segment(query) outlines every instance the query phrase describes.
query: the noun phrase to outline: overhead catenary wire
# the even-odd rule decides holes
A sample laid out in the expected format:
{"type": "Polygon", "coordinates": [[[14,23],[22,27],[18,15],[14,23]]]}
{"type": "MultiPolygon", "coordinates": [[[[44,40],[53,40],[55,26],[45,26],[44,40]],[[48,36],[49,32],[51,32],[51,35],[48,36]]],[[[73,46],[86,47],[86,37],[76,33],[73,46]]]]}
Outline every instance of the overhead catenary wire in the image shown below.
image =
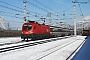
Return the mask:
{"type": "MultiPolygon", "coordinates": [[[[12,10],[12,11],[17,11],[17,12],[20,12],[23,13],[22,8],[10,4],[2,1],[0,1],[1,2],[7,5],[11,6],[16,8],[18,8],[18,9],[15,9],[7,6],[9,6],[1,5],[1,7],[6,8],[12,10]],[[19,10],[19,9],[21,9],[19,10]]],[[[44,6],[45,8],[43,8],[29,1],[29,4],[30,4],[46,12],[50,12],[50,11],[47,10],[48,8],[49,10],[54,10],[50,8],[48,6],[46,6],[42,3],[40,2],[35,0],[32,1],[36,1],[38,3],[44,6]],[[45,8],[47,8],[45,9],[45,8]]],[[[36,13],[33,16],[35,16],[41,18],[42,17],[42,14],[40,14],[36,12],[30,11],[30,16],[32,13],[36,13]],[[37,15],[38,14],[38,16],[37,15]],[[39,16],[39,15],[41,15],[39,16]],[[32,13],[31,13],[32,12],[32,13]]],[[[51,14],[52,14],[57,17],[54,18],[59,17],[59,15],[55,15],[55,13],[51,12],[51,14]]],[[[69,9],[66,9],[65,11],[69,10],[69,9]]],[[[28,2],[28,1],[26,0],[28,2]]],[[[29,12],[28,10],[27,10],[29,12]]],[[[23,0],[24,1],[24,0],[23,0]]],[[[55,11],[54,11],[55,12],[55,11]]],[[[44,17],[45,17],[45,16],[44,17]]]]}
{"type": "MultiPolygon", "coordinates": [[[[54,16],[58,16],[56,17],[60,16],[58,14],[62,14],[61,13],[56,11],[45,5],[39,1],[35,0],[32,1],[34,1],[41,5],[45,8],[49,9],[49,10],[53,11],[53,12],[51,12],[51,14],[53,14],[55,15],[54,16]],[[55,14],[56,13],[57,13],[57,15],[56,15],[55,14]],[[55,13],[53,13],[54,12],[55,12],[55,13]]],[[[28,1],[30,4],[36,7],[38,7],[38,6],[28,1]]],[[[69,8],[61,12],[64,12],[72,8],[73,6],[69,8]]],[[[50,12],[48,11],[46,11],[46,12],[50,13],[50,12]]],[[[45,10],[44,8],[44,12],[45,10]]],[[[26,0],[26,1],[27,1],[28,0],[26,0]]]]}
{"type": "MultiPolygon", "coordinates": [[[[3,15],[9,17],[18,18],[19,19],[23,19],[23,15],[18,14],[9,12],[4,11],[0,11],[0,13],[4,13],[0,15],[3,15]]],[[[34,14],[33,16],[35,16],[34,14]]],[[[27,15],[26,17],[28,17],[27,15]]]]}
{"type": "Polygon", "coordinates": [[[78,3],[80,9],[81,15],[82,16],[84,17],[84,15],[81,8],[80,4],[78,3]]]}
{"type": "Polygon", "coordinates": [[[9,20],[11,21],[7,20],[5,21],[9,22],[18,23],[22,23],[24,22],[20,22],[9,20]]]}
{"type": "Polygon", "coordinates": [[[17,11],[22,13],[24,12],[13,8],[7,7],[9,6],[1,5],[0,3],[0,6],[11,10],[14,11],[12,10],[17,11]]]}
{"type": "Polygon", "coordinates": [[[0,2],[5,4],[8,5],[9,5],[22,10],[22,8],[12,5],[3,1],[0,1],[0,2]]]}
{"type": "MultiPolygon", "coordinates": [[[[54,16],[59,16],[58,14],[61,14],[61,12],[58,12],[53,9],[43,4],[44,4],[37,0],[32,0],[34,1],[40,5],[42,5],[43,7],[46,8],[50,10],[53,11],[53,12],[51,12],[52,14],[57,14],[57,15],[54,15],[54,16]],[[54,12],[54,13],[53,13],[54,12]]],[[[68,11],[69,9],[73,8],[73,6],[70,7],[63,11],[62,12],[68,11]]]]}
{"type": "MultiPolygon", "coordinates": [[[[53,15],[59,17],[54,13],[58,13],[59,12],[52,13],[54,12],[49,11],[48,9],[51,9],[40,2],[38,1],[37,1],[39,4],[43,6],[45,6],[43,7],[45,8],[41,7],[38,5],[27,0],[26,1],[27,3],[43,11],[47,13],[47,14],[50,13],[53,15]],[[45,7],[47,8],[46,10],[45,7]]],[[[18,0],[21,1],[23,0],[18,0]]]]}
{"type": "Polygon", "coordinates": [[[45,8],[46,8],[56,13],[58,13],[58,12],[49,7],[45,5],[39,1],[37,0],[32,0],[34,1],[45,8]]]}
{"type": "MultiPolygon", "coordinates": [[[[2,7],[10,9],[16,11],[23,13],[25,12],[21,11],[24,9],[19,7],[18,7],[5,2],[1,1],[0,2],[13,7],[16,8],[17,8],[17,10],[3,5],[0,6],[2,7]],[[19,9],[21,10],[18,10],[19,9]]],[[[40,15],[42,14],[35,12],[27,10],[27,15],[29,13],[34,13],[40,15]]],[[[29,14],[31,15],[33,14],[29,14]]]]}
{"type": "Polygon", "coordinates": [[[42,10],[46,12],[50,12],[41,7],[29,1],[25,1],[28,3],[42,10]]]}
{"type": "Polygon", "coordinates": [[[72,6],[68,8],[67,9],[62,11],[63,12],[65,12],[74,7],[72,6]]]}

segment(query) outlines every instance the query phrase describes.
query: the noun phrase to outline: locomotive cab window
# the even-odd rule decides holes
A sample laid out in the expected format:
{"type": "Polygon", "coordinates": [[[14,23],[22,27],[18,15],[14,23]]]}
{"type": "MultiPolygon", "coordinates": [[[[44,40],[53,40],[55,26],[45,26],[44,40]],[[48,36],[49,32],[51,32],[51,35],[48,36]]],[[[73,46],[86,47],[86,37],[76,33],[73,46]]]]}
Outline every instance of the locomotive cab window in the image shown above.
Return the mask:
{"type": "Polygon", "coordinates": [[[25,25],[24,28],[24,30],[31,30],[32,28],[32,26],[30,25],[25,25]]]}

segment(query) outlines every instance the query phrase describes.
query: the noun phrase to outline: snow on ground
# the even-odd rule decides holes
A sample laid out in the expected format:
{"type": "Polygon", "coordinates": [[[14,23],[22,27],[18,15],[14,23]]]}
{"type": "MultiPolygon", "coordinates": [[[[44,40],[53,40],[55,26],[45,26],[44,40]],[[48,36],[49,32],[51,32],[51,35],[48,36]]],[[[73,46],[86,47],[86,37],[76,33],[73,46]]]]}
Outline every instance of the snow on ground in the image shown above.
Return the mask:
{"type": "Polygon", "coordinates": [[[10,38],[6,37],[4,38],[0,38],[0,44],[7,43],[11,43],[12,41],[12,43],[16,42],[21,41],[21,37],[8,37],[10,38]]]}
{"type": "MultiPolygon", "coordinates": [[[[42,44],[37,45],[24,48],[11,51],[3,53],[0,53],[0,60],[66,60],[66,59],[78,46],[84,39],[85,41],[85,37],[87,36],[76,36],[78,37],[73,37],[59,40],[55,41],[42,44]],[[59,51],[58,46],[60,48],[62,44],[74,41],[77,40],[74,44],[71,45],[66,47],[67,48],[61,48],[59,51]],[[52,52],[54,53],[48,54],[51,52],[52,52]],[[56,50],[55,49],[58,51],[54,52],[54,51],[56,50]],[[40,58],[43,57],[45,58],[40,58]]],[[[0,38],[0,40],[1,40],[3,41],[0,41],[1,42],[7,42],[5,41],[4,40],[5,39],[6,41],[6,38],[2,38],[0,38]]],[[[14,42],[15,38],[7,38],[8,39],[11,41],[13,40],[14,42]]],[[[16,40],[21,40],[20,37],[17,37],[16,40]]]]}

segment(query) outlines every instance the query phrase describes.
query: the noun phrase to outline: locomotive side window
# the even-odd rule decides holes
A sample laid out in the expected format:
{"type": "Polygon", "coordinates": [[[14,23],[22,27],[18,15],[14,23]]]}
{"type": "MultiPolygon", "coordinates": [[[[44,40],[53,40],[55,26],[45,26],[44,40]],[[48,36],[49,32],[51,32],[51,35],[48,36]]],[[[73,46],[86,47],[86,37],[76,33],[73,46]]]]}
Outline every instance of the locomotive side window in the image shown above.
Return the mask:
{"type": "Polygon", "coordinates": [[[36,26],[34,26],[34,29],[36,29],[36,26]]]}
{"type": "Polygon", "coordinates": [[[25,30],[31,30],[32,28],[32,26],[31,25],[27,25],[27,27],[25,24],[24,29],[25,30]]]}

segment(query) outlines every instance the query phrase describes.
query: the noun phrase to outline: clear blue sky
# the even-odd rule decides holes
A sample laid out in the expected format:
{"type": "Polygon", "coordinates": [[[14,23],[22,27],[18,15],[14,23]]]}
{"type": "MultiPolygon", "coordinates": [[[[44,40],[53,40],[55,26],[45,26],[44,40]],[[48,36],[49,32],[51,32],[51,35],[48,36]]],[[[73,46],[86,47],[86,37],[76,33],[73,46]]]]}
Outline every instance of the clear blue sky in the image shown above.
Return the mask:
{"type": "MultiPolygon", "coordinates": [[[[39,22],[41,23],[43,22],[39,19],[42,17],[45,17],[46,19],[46,21],[47,25],[49,21],[48,20],[48,16],[47,18],[48,12],[51,12],[51,18],[49,19],[52,19],[52,23],[59,22],[63,22],[73,25],[73,19],[74,10],[72,1],[76,1],[74,0],[27,0],[30,2],[27,2],[27,13],[29,10],[30,14],[30,20],[34,20],[39,22]],[[64,13],[64,17],[63,15],[64,13]],[[71,17],[72,19],[70,19],[71,17]],[[70,15],[71,14],[73,15],[70,15]]],[[[23,17],[24,14],[23,13],[22,14],[24,8],[23,7],[23,1],[27,1],[25,0],[0,0],[0,15],[3,16],[6,21],[10,23],[10,27],[14,27],[12,28],[16,27],[21,28],[21,26],[23,23],[24,22],[23,17]],[[21,10],[22,12],[20,12],[21,10]],[[17,10],[19,11],[16,11],[17,10]]],[[[90,3],[86,4],[79,4],[77,3],[76,9],[77,15],[77,21],[83,18],[89,16],[90,18],[90,3]],[[84,17],[80,16],[80,14],[82,14],[83,12],[84,17]]],[[[90,2],[89,0],[75,0],[78,2],[86,2],[90,2]]],[[[28,16],[28,14],[26,15],[28,16]]],[[[28,17],[26,18],[28,19],[28,17]]]]}

